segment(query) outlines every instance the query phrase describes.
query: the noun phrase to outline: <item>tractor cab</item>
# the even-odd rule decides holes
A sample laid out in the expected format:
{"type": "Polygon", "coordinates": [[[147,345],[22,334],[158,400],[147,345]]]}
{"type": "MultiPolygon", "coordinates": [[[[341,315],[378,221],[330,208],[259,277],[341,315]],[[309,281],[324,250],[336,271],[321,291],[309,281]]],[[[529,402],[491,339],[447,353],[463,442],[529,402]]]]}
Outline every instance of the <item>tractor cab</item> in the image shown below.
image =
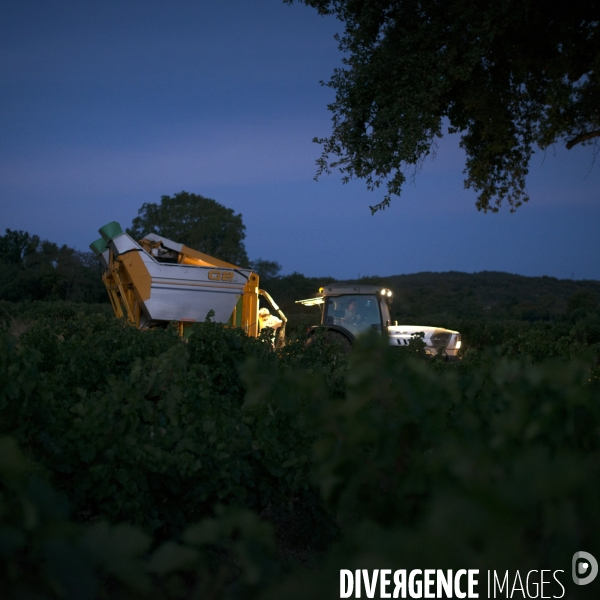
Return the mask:
{"type": "MultiPolygon", "coordinates": [[[[389,307],[392,301],[392,293],[389,289],[370,285],[333,283],[320,289],[317,297],[296,301],[306,306],[318,306],[321,310],[321,327],[326,330],[326,338],[341,345],[347,351],[353,347],[356,337],[370,330],[374,330],[388,337],[389,344],[394,347],[408,346],[415,335],[423,339],[425,355],[434,356],[440,354],[446,359],[453,360],[458,358],[461,345],[461,335],[458,331],[428,326],[391,324],[389,307]]],[[[311,332],[317,329],[316,325],[310,329],[311,332]]]]}
{"type": "Polygon", "coordinates": [[[371,329],[385,335],[390,324],[389,304],[391,304],[392,292],[386,288],[368,285],[348,284],[333,284],[320,288],[318,297],[296,301],[307,306],[319,306],[321,310],[321,326],[346,338],[348,344],[353,345],[355,337],[371,329]]]}

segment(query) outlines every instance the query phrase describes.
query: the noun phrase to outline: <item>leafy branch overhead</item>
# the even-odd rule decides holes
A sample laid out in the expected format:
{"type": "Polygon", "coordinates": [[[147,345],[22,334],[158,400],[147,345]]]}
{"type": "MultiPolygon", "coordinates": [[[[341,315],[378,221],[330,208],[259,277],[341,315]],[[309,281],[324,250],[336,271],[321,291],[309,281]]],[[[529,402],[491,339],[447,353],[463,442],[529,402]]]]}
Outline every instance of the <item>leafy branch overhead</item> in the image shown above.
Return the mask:
{"type": "Polygon", "coordinates": [[[335,70],[327,85],[336,91],[336,99],[329,107],[333,115],[333,131],[329,138],[316,139],[324,148],[318,163],[318,175],[339,169],[346,179],[363,178],[371,190],[384,186],[386,191],[382,202],[371,208],[373,212],[389,206],[391,195],[399,195],[408,173],[416,171],[424,159],[434,152],[436,139],[441,138],[446,124],[450,133],[460,133],[466,155],[465,186],[478,192],[477,209],[496,212],[504,200],[513,211],[529,199],[525,185],[529,162],[536,146],[542,150],[557,142],[567,146],[596,144],[600,135],[600,10],[596,4],[582,0],[565,3],[550,3],[539,0],[497,0],[485,3],[466,0],[300,0],[323,14],[333,14],[345,24],[344,33],[337,37],[344,67],[335,70]]]}

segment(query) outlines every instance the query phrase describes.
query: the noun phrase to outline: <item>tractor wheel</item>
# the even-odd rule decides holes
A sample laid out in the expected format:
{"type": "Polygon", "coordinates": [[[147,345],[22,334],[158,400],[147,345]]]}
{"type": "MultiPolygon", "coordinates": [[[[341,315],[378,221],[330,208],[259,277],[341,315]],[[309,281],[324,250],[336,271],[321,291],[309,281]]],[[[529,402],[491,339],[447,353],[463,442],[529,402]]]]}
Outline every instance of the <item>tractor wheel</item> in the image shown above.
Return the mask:
{"type": "Polygon", "coordinates": [[[352,343],[346,336],[339,332],[334,330],[328,330],[325,334],[325,338],[326,344],[331,346],[336,345],[342,349],[345,354],[349,353],[352,349],[352,343]]]}

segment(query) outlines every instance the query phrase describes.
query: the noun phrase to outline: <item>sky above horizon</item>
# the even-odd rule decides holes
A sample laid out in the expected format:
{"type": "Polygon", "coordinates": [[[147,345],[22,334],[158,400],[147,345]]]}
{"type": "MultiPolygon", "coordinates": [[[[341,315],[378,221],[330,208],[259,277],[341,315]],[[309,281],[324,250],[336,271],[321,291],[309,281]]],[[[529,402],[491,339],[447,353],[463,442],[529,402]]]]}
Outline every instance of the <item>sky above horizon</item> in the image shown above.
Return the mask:
{"type": "Polygon", "coordinates": [[[369,275],[381,276],[428,271],[502,271],[531,276],[600,280],[600,163],[594,164],[593,149],[556,147],[533,156],[527,181],[531,201],[512,214],[505,206],[496,214],[477,212],[474,192],[463,188],[464,155],[455,135],[441,139],[437,153],[387,210],[372,216],[368,207],[381,201],[381,193],[369,193],[361,180],[344,185],[337,174],[314,180],[320,149],[311,139],[329,135],[332,119],[326,105],[333,100],[333,91],[320,85],[342,62],[333,34],[342,27],[334,17],[320,17],[314,9],[298,4],[287,6],[281,0],[179,1],[103,1],[47,3],[35,0],[6,4],[0,26],[0,229],[22,230],[84,251],[98,237],[97,229],[113,219],[128,227],[144,202],[154,202],[183,190],[212,198],[244,216],[248,257],[279,261],[283,272],[346,279],[369,275]]]}

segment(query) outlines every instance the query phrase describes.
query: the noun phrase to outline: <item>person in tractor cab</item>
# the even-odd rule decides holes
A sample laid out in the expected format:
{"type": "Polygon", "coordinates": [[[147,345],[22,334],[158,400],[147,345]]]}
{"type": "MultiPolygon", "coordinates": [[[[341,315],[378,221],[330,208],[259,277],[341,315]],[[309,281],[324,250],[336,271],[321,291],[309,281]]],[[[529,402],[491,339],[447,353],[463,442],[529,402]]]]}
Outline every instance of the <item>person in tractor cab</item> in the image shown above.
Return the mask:
{"type": "Polygon", "coordinates": [[[345,326],[352,330],[356,330],[360,328],[360,323],[364,320],[364,316],[360,313],[358,307],[358,303],[356,299],[352,298],[349,302],[347,308],[345,312],[344,318],[345,326]]]}

